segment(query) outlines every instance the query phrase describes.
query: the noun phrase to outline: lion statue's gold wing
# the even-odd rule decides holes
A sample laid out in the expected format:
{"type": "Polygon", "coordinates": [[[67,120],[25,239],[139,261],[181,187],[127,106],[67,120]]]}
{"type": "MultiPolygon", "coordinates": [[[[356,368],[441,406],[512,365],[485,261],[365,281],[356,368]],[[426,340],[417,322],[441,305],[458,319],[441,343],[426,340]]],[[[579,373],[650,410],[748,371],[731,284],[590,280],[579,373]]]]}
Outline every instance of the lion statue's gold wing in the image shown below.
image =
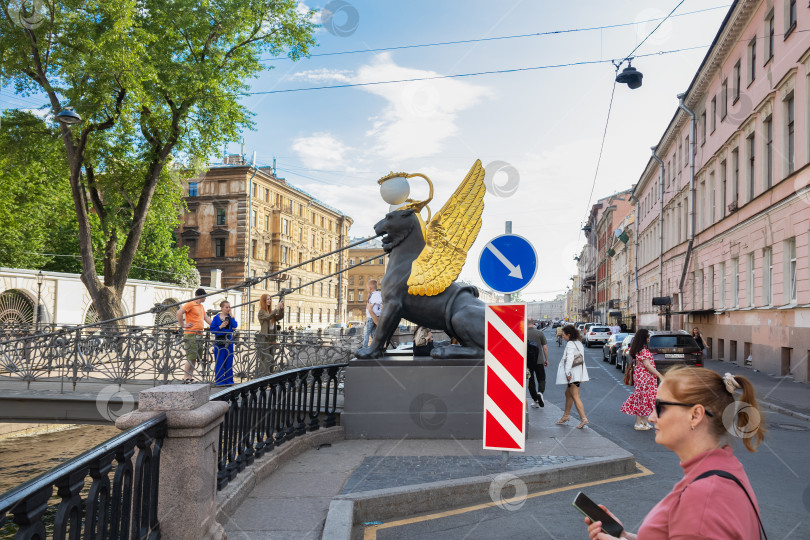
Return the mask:
{"type": "Polygon", "coordinates": [[[466,260],[467,252],[474,242],[481,227],[482,222],[481,218],[484,206],[483,199],[485,191],[484,178],[485,172],[480,160],[477,160],[464,180],[444,206],[429,222],[426,229],[425,246],[416,260],[412,263],[411,274],[408,280],[409,294],[425,296],[432,296],[440,294],[457,278],[466,260]]]}

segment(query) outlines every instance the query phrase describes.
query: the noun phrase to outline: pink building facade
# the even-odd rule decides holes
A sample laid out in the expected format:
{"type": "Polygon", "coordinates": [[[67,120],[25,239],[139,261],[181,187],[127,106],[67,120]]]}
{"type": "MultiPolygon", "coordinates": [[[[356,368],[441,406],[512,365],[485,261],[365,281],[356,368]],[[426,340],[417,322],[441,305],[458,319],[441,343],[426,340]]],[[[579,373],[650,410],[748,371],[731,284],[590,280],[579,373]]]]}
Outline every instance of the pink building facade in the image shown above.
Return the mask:
{"type": "Polygon", "coordinates": [[[658,306],[651,305],[654,297],[671,296],[672,328],[699,327],[711,348],[711,357],[748,365],[776,375],[793,375],[797,380],[808,381],[808,355],[810,351],[810,272],[808,246],[810,232],[810,5],[789,0],[769,2],[738,0],[733,4],[703,62],[683,97],[684,111],[673,94],[675,114],[654,152],[664,165],[651,158],[633,191],[638,229],[638,326],[657,329],[666,324],[658,306]],[[694,174],[690,162],[690,148],[693,152],[694,174]]]}

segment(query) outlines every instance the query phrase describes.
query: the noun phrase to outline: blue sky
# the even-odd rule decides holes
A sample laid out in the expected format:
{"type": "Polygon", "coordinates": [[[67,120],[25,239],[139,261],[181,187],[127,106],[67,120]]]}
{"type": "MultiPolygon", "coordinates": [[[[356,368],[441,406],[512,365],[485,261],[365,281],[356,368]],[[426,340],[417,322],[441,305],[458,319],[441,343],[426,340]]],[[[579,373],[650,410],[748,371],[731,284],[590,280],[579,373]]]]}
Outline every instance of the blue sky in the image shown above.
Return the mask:
{"type": "MultiPolygon", "coordinates": [[[[644,75],[644,85],[635,91],[617,84],[600,169],[590,199],[615,73],[610,62],[459,78],[246,96],[242,103],[255,114],[256,130],[244,134],[246,155],[256,152],[259,164],[270,165],[276,157],[278,175],[354,218],[352,236],[366,236],[389,209],[379,196],[377,179],[393,170],[427,174],[436,186],[431,209],[437,213],[478,158],[486,165],[501,161],[511,166],[511,177],[503,170],[493,177],[494,186],[518,186],[511,194],[487,192],[482,229],[469,254],[460,278],[480,284],[476,263],[486,242],[504,232],[504,222],[511,219],[514,232],[532,241],[540,257],[535,279],[521,294],[525,300],[551,299],[566,288],[575,269],[573,258],[585,240],[579,231],[593,201],[635,184],[677,106],[676,94],[687,89],[731,2],[687,0],[639,49],[636,56],[699,46],[696,50],[637,58],[633,63],[644,75]]],[[[679,0],[471,1],[308,0],[303,6],[335,12],[316,33],[318,44],[310,58],[295,62],[284,59],[266,61],[269,69],[251,83],[251,92],[262,92],[504,70],[625,58],[658,23],[647,19],[664,18],[679,0]],[[610,25],[625,25],[607,29],[376,52],[314,56],[320,54],[587,28],[610,25]]],[[[26,107],[25,101],[16,102],[6,87],[0,107],[26,107]]],[[[413,182],[412,197],[426,194],[423,183],[413,182]]],[[[227,150],[237,154],[241,147],[236,140],[227,150]]]]}
{"type": "MultiPolygon", "coordinates": [[[[504,231],[504,221],[512,220],[514,232],[532,241],[540,257],[536,278],[522,293],[523,299],[549,299],[564,291],[575,268],[573,257],[584,241],[579,230],[587,211],[614,80],[614,67],[608,63],[406,83],[257,95],[243,101],[256,114],[257,132],[245,134],[246,154],[256,150],[260,162],[269,163],[277,157],[278,174],[353,217],[353,236],[366,236],[388,209],[380,197],[376,180],[390,171],[422,172],[430,177],[437,189],[430,209],[437,213],[477,158],[486,165],[500,160],[513,166],[520,183],[510,197],[486,194],[482,228],[460,277],[480,284],[476,262],[486,242],[504,231]]],[[[632,23],[618,28],[370,53],[317,56],[294,63],[280,59],[252,85],[254,92],[469,73],[624,58],[658,23],[641,21],[665,17],[678,1],[592,1],[554,2],[525,0],[504,2],[483,1],[345,2],[331,19],[336,29],[320,28],[315,54],[514,35],[632,23]]],[[[641,46],[636,55],[700,47],[696,50],[638,58],[632,64],[645,74],[643,87],[632,91],[625,85],[617,85],[592,201],[635,184],[677,106],[676,94],[686,90],[727,12],[729,3],[686,0],[675,13],[641,46]]],[[[510,178],[504,171],[494,176],[494,184],[504,187],[510,178]]],[[[412,195],[424,193],[422,183],[414,182],[412,195]]],[[[323,9],[329,2],[310,3],[309,7],[323,9]]]]}

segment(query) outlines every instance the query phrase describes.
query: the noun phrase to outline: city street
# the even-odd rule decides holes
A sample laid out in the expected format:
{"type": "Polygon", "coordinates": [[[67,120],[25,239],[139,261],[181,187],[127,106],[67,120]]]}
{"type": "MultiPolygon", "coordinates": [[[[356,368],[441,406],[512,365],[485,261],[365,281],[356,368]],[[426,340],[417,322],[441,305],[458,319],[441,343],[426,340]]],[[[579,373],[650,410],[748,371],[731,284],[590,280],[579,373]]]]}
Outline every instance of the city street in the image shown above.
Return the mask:
{"type": "MultiPolygon", "coordinates": [[[[583,517],[570,505],[580,488],[597,502],[605,505],[615,513],[630,531],[636,531],[647,512],[665,496],[682,475],[676,454],[654,443],[654,431],[633,431],[633,418],[618,411],[631,390],[621,383],[621,372],[602,360],[601,348],[586,349],[586,363],[591,381],[582,385],[582,395],[590,425],[585,429],[593,429],[634,454],[640,464],[654,474],[626,480],[602,482],[589,487],[556,490],[552,493],[532,497],[531,492],[523,505],[515,505],[507,510],[498,506],[430,519],[378,532],[377,539],[412,538],[430,539],[463,538],[544,538],[554,539],[587,538],[583,517]]],[[[763,415],[770,431],[757,453],[748,453],[740,442],[733,442],[735,453],[743,464],[755,490],[767,534],[772,539],[807,538],[810,521],[810,471],[807,467],[807,449],[810,445],[810,423],[763,408],[763,415]]],[[[560,407],[564,405],[562,387],[552,384],[563,349],[555,344],[548,329],[550,361],[546,401],[560,407]]],[[[561,436],[575,428],[562,427],[561,436]]]]}

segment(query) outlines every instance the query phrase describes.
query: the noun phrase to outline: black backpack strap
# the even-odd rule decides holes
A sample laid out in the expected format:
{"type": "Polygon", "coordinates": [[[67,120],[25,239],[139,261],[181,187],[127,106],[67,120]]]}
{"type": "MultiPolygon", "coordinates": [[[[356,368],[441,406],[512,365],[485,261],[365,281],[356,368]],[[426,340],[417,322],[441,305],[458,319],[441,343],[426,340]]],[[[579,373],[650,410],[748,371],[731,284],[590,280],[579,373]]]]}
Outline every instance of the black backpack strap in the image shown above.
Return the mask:
{"type": "Polygon", "coordinates": [[[733,481],[742,488],[753,508],[757,517],[762,535],[767,540],[768,540],[765,530],[758,511],[751,497],[744,486],[738,478],[729,472],[722,470],[709,470],[696,477],[692,482],[694,482],[712,476],[719,476],[733,481]]]}

